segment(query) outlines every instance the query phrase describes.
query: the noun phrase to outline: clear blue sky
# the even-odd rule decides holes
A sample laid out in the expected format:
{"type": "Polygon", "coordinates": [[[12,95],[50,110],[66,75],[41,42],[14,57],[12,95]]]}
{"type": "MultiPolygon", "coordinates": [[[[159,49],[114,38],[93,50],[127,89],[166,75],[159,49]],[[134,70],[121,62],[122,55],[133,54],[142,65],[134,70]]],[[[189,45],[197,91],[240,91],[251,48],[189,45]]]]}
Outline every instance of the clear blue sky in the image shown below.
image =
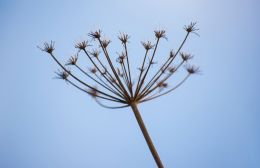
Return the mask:
{"type": "MultiPolygon", "coordinates": [[[[153,30],[159,28],[166,29],[169,40],[162,43],[160,47],[160,52],[167,52],[172,48],[176,48],[185,34],[183,26],[191,21],[198,21],[200,38],[195,35],[190,37],[183,50],[194,53],[195,57],[193,61],[202,68],[202,75],[193,76],[181,87],[172,94],[151,102],[140,105],[143,117],[166,168],[260,168],[260,101],[260,70],[259,66],[260,58],[259,52],[260,40],[259,1],[255,0],[184,0],[180,1],[162,0],[158,1],[144,0],[122,1],[118,0],[100,1],[69,0],[62,1],[0,0],[0,52],[1,60],[0,73],[1,77],[0,88],[0,168],[7,168],[103,168],[151,168],[156,166],[130,109],[108,110],[97,105],[90,97],[59,80],[53,80],[54,72],[58,67],[49,56],[37,49],[35,45],[40,45],[45,41],[55,40],[56,52],[61,60],[65,60],[75,52],[73,45],[78,41],[86,38],[89,31],[101,28],[107,36],[112,39],[114,48],[120,44],[115,37],[119,31],[128,32],[131,36],[131,44],[132,62],[143,53],[139,40],[153,40],[153,30]]],[[[160,53],[156,56],[160,60],[160,53]]]]}

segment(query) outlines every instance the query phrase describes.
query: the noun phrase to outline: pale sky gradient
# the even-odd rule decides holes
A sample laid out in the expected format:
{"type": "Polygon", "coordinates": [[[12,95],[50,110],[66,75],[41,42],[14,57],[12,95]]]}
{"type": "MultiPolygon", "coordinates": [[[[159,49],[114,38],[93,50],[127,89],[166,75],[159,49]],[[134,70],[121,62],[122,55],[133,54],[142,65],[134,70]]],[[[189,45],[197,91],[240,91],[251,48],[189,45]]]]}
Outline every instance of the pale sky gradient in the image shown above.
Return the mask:
{"type": "Polygon", "coordinates": [[[185,34],[183,26],[193,21],[198,21],[200,38],[192,34],[183,50],[193,53],[195,57],[193,62],[201,67],[203,74],[192,77],[181,87],[173,93],[157,100],[139,106],[144,120],[166,168],[260,168],[260,102],[260,79],[259,56],[260,36],[259,30],[260,24],[260,4],[258,0],[186,0],[178,1],[162,0],[158,1],[138,0],[124,1],[120,0],[94,1],[81,0],[61,1],[47,0],[43,1],[21,0],[0,0],[0,52],[1,60],[0,73],[1,77],[0,90],[0,168],[144,168],[151,168],[156,166],[135,119],[130,109],[108,110],[99,106],[90,97],[61,81],[52,79],[57,66],[49,56],[39,50],[36,46],[46,41],[54,40],[56,45],[56,52],[61,60],[65,60],[75,52],[74,45],[77,41],[86,39],[89,32],[98,28],[102,29],[106,36],[112,39],[111,48],[116,50],[119,43],[115,36],[121,31],[131,34],[130,50],[132,54],[132,64],[144,52],[140,45],[141,40],[153,40],[153,30],[160,28],[166,29],[169,40],[162,43],[160,47],[160,52],[167,52],[172,48],[176,49],[185,34]]]}

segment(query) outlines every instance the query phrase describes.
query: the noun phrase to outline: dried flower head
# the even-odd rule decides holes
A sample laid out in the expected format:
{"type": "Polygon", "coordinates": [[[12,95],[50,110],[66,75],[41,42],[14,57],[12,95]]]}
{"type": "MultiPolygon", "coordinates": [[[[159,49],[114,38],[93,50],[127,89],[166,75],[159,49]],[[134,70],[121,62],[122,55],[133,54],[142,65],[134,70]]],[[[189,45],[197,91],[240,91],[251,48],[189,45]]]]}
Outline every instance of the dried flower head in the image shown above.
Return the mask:
{"type": "Polygon", "coordinates": [[[79,48],[77,49],[82,50],[86,49],[87,46],[90,46],[87,40],[86,42],[85,40],[81,42],[80,42],[75,45],[75,48],[79,48]]]}
{"type": "Polygon", "coordinates": [[[174,65],[173,67],[169,67],[168,70],[170,74],[171,72],[171,74],[175,72],[176,72],[177,69],[174,65]]]}
{"type": "Polygon", "coordinates": [[[151,45],[153,44],[149,41],[145,42],[141,42],[141,43],[143,46],[147,51],[153,48],[154,46],[155,45],[151,45]]]}
{"type": "Polygon", "coordinates": [[[118,39],[123,43],[121,44],[126,44],[129,40],[130,36],[129,35],[124,33],[120,33],[120,36],[119,34],[118,39]]]}
{"type": "Polygon", "coordinates": [[[94,39],[100,39],[101,35],[101,30],[96,30],[98,31],[91,32],[90,31],[89,36],[93,38],[94,39]]]}
{"type": "Polygon", "coordinates": [[[109,40],[105,39],[101,41],[101,45],[105,48],[107,48],[107,47],[111,42],[111,40],[109,40]]]}
{"type": "Polygon", "coordinates": [[[193,65],[192,66],[190,65],[186,65],[186,69],[189,74],[194,74],[199,72],[199,67],[197,67],[193,65]]]}
{"type": "Polygon", "coordinates": [[[195,27],[196,23],[197,22],[192,22],[188,25],[184,26],[184,29],[189,33],[194,33],[198,35],[196,32],[198,30],[200,30],[195,27]]]}
{"type": "Polygon", "coordinates": [[[95,67],[94,68],[90,68],[89,71],[94,74],[96,74],[97,70],[95,67]]]}
{"type": "Polygon", "coordinates": [[[98,95],[98,91],[96,87],[94,87],[89,90],[89,94],[94,98],[96,98],[98,95]]]}
{"type": "Polygon", "coordinates": [[[123,63],[125,58],[126,58],[126,54],[122,52],[121,54],[117,54],[119,55],[116,61],[121,64],[123,63]]]}
{"type": "Polygon", "coordinates": [[[121,77],[125,76],[124,75],[120,70],[121,69],[117,68],[117,74],[121,77]]]}
{"type": "Polygon", "coordinates": [[[190,54],[185,53],[181,52],[180,54],[182,59],[184,60],[182,61],[187,61],[193,58],[194,57],[190,54]]]}
{"type": "Polygon", "coordinates": [[[54,47],[54,42],[52,41],[49,43],[45,42],[43,46],[43,48],[42,48],[38,46],[39,49],[50,54],[52,54],[52,52],[53,52],[55,48],[54,47]]]}
{"type": "Polygon", "coordinates": [[[67,71],[63,70],[57,70],[59,71],[55,72],[57,76],[54,78],[58,79],[67,80],[69,75],[69,73],[67,71]]]}
{"type": "Polygon", "coordinates": [[[166,82],[162,81],[161,80],[158,84],[157,82],[157,85],[160,90],[164,89],[168,87],[168,84],[166,82]]]}
{"type": "Polygon", "coordinates": [[[163,38],[167,39],[166,35],[166,31],[164,30],[156,30],[154,31],[156,38],[161,39],[159,38],[163,38]]]}
{"type": "Polygon", "coordinates": [[[169,54],[169,57],[172,58],[176,56],[175,52],[172,50],[171,50],[169,54]]]}
{"type": "Polygon", "coordinates": [[[95,49],[94,50],[93,49],[91,53],[90,53],[93,57],[98,58],[101,52],[99,50],[95,49]]]}
{"type": "Polygon", "coordinates": [[[66,64],[67,65],[76,65],[78,59],[78,55],[74,55],[73,57],[72,55],[66,64]]]}

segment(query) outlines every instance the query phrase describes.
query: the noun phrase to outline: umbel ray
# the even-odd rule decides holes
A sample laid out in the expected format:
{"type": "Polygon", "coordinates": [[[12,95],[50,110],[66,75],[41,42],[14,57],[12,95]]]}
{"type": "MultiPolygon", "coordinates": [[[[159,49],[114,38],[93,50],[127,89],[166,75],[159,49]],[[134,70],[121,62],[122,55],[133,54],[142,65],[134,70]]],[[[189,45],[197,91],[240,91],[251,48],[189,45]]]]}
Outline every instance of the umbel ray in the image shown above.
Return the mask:
{"type": "Polygon", "coordinates": [[[155,161],[159,168],[164,168],[163,164],[159,156],[146,128],[139,111],[137,105],[141,103],[155,99],[172,92],[183,84],[190,76],[199,72],[199,67],[189,64],[189,61],[194,57],[192,55],[181,51],[190,34],[197,34],[196,23],[191,23],[183,28],[187,33],[176,51],[171,50],[168,55],[164,57],[164,62],[155,69],[154,67],[156,54],[160,41],[164,39],[167,39],[165,30],[154,30],[155,42],[148,41],[140,43],[144,49],[144,56],[140,65],[140,67],[133,67],[130,63],[131,55],[128,51],[129,35],[124,33],[120,33],[118,38],[122,45],[123,50],[114,61],[109,51],[110,40],[103,38],[100,30],[94,31],[88,34],[90,38],[94,41],[98,48],[93,48],[93,45],[87,40],[79,42],[74,46],[78,50],[76,54],[70,57],[68,61],[64,64],[60,62],[54,53],[54,42],[44,43],[43,47],[38,47],[43,51],[49,54],[61,69],[56,72],[56,78],[61,79],[76,88],[90,95],[97,103],[103,107],[113,109],[131,107],[145,139],[155,161]],[[171,77],[179,71],[183,66],[187,74],[179,82],[174,85],[167,83],[171,77]],[[91,64],[92,67],[84,68],[78,64],[79,56],[81,53],[85,55],[91,64]],[[136,75],[132,75],[133,69],[131,68],[138,68],[139,70],[136,75]],[[109,102],[113,102],[116,106],[109,105],[109,102]],[[179,58],[181,60],[176,63],[175,60],[179,58]],[[83,81],[82,75],[86,75],[83,81]]]}

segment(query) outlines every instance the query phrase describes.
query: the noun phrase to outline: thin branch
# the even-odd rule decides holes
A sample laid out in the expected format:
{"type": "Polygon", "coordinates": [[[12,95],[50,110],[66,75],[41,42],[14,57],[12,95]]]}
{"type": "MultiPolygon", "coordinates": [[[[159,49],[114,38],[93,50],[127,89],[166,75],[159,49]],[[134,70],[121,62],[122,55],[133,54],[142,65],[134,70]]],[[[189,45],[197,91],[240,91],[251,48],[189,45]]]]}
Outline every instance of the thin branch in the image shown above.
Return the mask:
{"type": "Polygon", "coordinates": [[[130,93],[132,98],[133,94],[133,91],[132,86],[133,88],[132,82],[131,73],[129,60],[128,56],[129,58],[128,53],[127,47],[126,43],[123,43],[124,45],[125,52],[127,61],[128,73],[129,87],[130,93]]]}
{"type": "Polygon", "coordinates": [[[141,67],[139,75],[137,84],[135,92],[135,96],[133,97],[136,97],[138,93],[139,87],[140,87],[139,84],[140,86],[140,81],[144,70],[144,66],[145,62],[148,52],[148,50],[146,50],[142,65],[142,67],[141,67]]]}
{"type": "Polygon", "coordinates": [[[186,41],[189,35],[189,32],[186,33],[188,34],[186,34],[184,39],[178,49],[174,56],[170,59],[166,59],[168,60],[161,66],[165,69],[161,70],[160,68],[157,72],[147,84],[146,87],[141,91],[144,92],[146,90],[148,89],[146,89],[158,74],[159,74],[159,75],[153,83],[155,83],[161,76],[166,69],[167,71],[167,69],[171,64],[182,48],[186,41]]]}
{"type": "Polygon", "coordinates": [[[109,106],[105,105],[102,103],[96,98],[93,99],[101,106],[105,108],[111,109],[115,109],[124,108],[130,106],[128,104],[123,106],[109,106]]]}
{"type": "Polygon", "coordinates": [[[109,64],[111,69],[119,83],[119,85],[122,87],[120,87],[125,94],[128,99],[130,100],[130,98],[127,91],[126,90],[120,79],[115,70],[111,60],[110,59],[110,58],[106,49],[103,45],[99,37],[98,39],[99,43],[102,49],[107,60],[109,64]]]}
{"type": "MultiPolygon", "coordinates": [[[[66,72],[76,80],[80,83],[91,89],[95,89],[95,88],[85,83],[74,75],[63,66],[57,59],[53,54],[54,53],[49,53],[58,65],[66,72]]],[[[117,98],[106,93],[99,90],[97,90],[97,92],[111,98],[116,99],[121,101],[121,100],[117,98]]]]}
{"type": "MultiPolygon", "coordinates": [[[[117,102],[125,104],[126,102],[124,100],[118,99],[112,99],[98,95],[95,95],[98,97],[102,99],[109,100],[110,101],[117,102]]],[[[72,80],[66,79],[66,81],[78,89],[84,92],[89,94],[90,95],[92,94],[88,91],[80,87],[71,81],[72,80]]]]}
{"type": "Polygon", "coordinates": [[[171,89],[163,93],[156,96],[153,96],[146,98],[142,100],[140,100],[140,103],[148,101],[162,96],[171,92],[176,89],[184,83],[188,78],[191,74],[188,74],[181,82],[171,89]]]}
{"type": "MultiPolygon", "coordinates": [[[[157,88],[160,86],[158,85],[154,86],[151,90],[150,88],[159,80],[159,76],[156,80],[155,79],[153,83],[151,83],[151,85],[149,87],[140,94],[140,98],[144,97],[152,92],[157,88]]],[[[165,77],[160,82],[164,83],[164,82],[170,78],[174,73],[174,72],[172,73],[171,73],[165,77]]],[[[176,67],[175,72],[181,67],[185,61],[183,61],[176,67]]]]}
{"type": "MultiPolygon", "coordinates": [[[[156,45],[155,43],[155,48],[153,52],[151,60],[149,61],[148,68],[147,68],[145,73],[142,79],[139,87],[138,88],[137,93],[136,91],[136,96],[138,95],[141,88],[142,88],[142,84],[143,85],[149,70],[152,64],[152,62],[154,58],[158,45],[160,38],[157,38],[156,45]]],[[[134,97],[136,98],[138,97],[134,97]]]]}
{"type": "MultiPolygon", "coordinates": [[[[84,52],[95,67],[99,72],[101,75],[102,73],[102,71],[100,69],[90,56],[86,50],[87,49],[83,49],[84,52]]],[[[122,95],[123,95],[125,94],[121,93],[121,91],[119,91],[117,87],[114,86],[109,79],[106,78],[104,74],[103,76],[116,90],[117,88],[117,92],[118,90],[122,95]]]]}
{"type": "MultiPolygon", "coordinates": [[[[99,63],[106,72],[110,77],[112,80],[114,78],[104,65],[97,56],[97,59],[99,63]]],[[[120,89],[120,86],[117,82],[116,80],[115,84],[118,86],[117,91],[118,89],[119,87],[120,89]]],[[[113,83],[109,83],[112,85],[114,86],[112,87],[115,87],[113,83]]],[[[123,94],[121,90],[120,92],[122,94],[123,94]]],[[[104,77],[105,79],[105,76],[104,77]]]]}
{"type": "Polygon", "coordinates": [[[95,73],[96,77],[103,83],[101,83],[94,78],[86,72],[76,64],[75,63],[76,68],[77,68],[83,73],[97,83],[111,92],[118,96],[122,98],[125,98],[123,96],[118,93],[106,83],[96,74],[95,73]]]}

